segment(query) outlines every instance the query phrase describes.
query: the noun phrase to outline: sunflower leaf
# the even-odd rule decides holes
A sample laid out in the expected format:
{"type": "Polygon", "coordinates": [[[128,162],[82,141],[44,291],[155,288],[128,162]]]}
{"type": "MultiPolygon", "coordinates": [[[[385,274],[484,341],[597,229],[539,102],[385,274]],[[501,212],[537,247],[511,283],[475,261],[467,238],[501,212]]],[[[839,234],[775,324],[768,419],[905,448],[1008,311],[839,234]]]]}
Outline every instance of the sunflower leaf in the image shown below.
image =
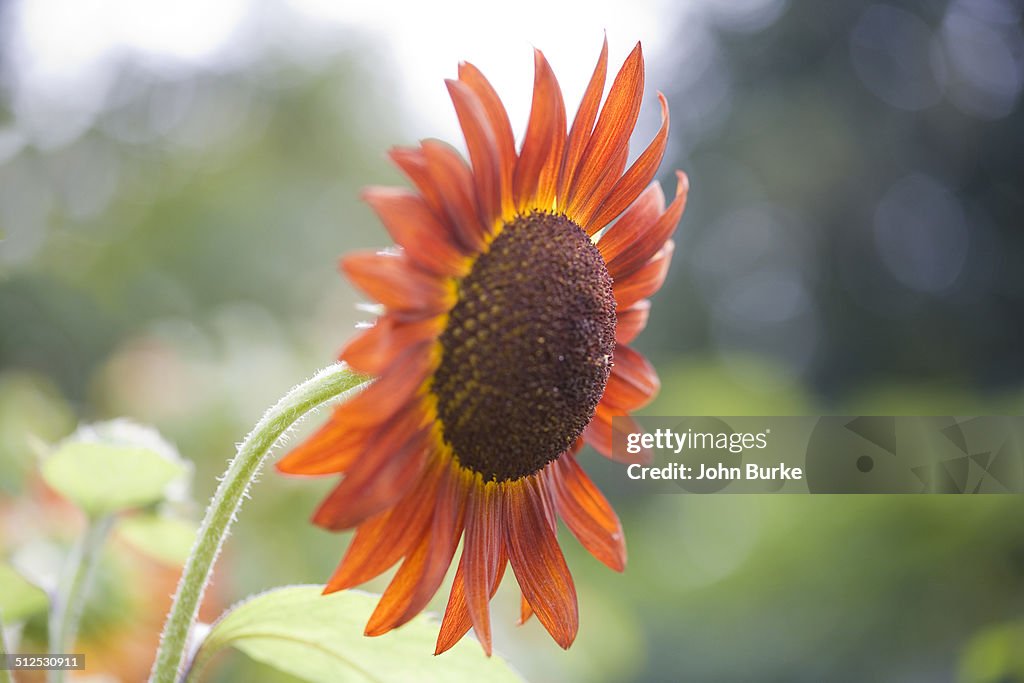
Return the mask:
{"type": "Polygon", "coordinates": [[[215,654],[229,647],[234,647],[256,660],[282,671],[314,683],[327,683],[341,680],[363,683],[385,683],[414,680],[426,682],[471,681],[523,681],[500,657],[486,658],[477,643],[468,639],[440,657],[432,655],[439,627],[433,619],[421,615],[403,627],[381,637],[370,638],[363,635],[364,626],[379,597],[357,591],[345,591],[323,596],[321,586],[292,586],[275,589],[253,597],[234,607],[214,625],[196,655],[188,681],[197,681],[200,672],[215,654]]]}
{"type": "Polygon", "coordinates": [[[172,481],[186,473],[185,467],[148,448],[87,441],[70,441],[63,445],[43,462],[41,470],[46,483],[63,496],[74,502],[91,515],[98,516],[155,503],[163,498],[166,489],[172,481]]]}
{"type": "Polygon", "coordinates": [[[4,623],[12,623],[22,621],[38,613],[45,612],[48,607],[49,601],[48,597],[43,589],[27,580],[9,564],[0,562],[0,610],[4,623]]]}
{"type": "Polygon", "coordinates": [[[158,561],[169,566],[182,566],[187,559],[194,541],[197,529],[195,524],[178,518],[160,515],[145,514],[130,517],[122,521],[118,531],[120,537],[138,550],[158,561]]]}

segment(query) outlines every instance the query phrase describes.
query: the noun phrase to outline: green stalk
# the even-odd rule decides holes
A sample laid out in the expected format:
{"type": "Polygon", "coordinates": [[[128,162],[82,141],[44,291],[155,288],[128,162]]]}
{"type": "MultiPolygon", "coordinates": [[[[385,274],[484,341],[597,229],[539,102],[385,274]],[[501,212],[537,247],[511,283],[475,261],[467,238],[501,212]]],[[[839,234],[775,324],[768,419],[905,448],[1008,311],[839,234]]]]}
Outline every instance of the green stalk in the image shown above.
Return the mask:
{"type": "MultiPolygon", "coordinates": [[[[51,654],[58,655],[67,653],[69,648],[74,646],[79,624],[94,571],[100,557],[102,548],[114,524],[114,515],[106,515],[96,518],[90,518],[85,532],[76,544],[68,561],[66,578],[54,602],[49,629],[49,648],[51,654]]],[[[62,683],[66,677],[66,671],[62,669],[48,671],[47,679],[53,683],[62,683]]]]}
{"type": "Polygon", "coordinates": [[[197,616],[200,603],[211,574],[213,565],[222,547],[229,528],[249,487],[257,474],[265,458],[284,433],[307,414],[329,401],[357,393],[368,382],[367,378],[356,373],[343,364],[335,364],[321,371],[311,379],[293,389],[268,411],[246,438],[229,464],[208,508],[179,583],[163,632],[160,645],[150,678],[151,683],[175,683],[184,671],[187,655],[188,636],[197,616]]]}

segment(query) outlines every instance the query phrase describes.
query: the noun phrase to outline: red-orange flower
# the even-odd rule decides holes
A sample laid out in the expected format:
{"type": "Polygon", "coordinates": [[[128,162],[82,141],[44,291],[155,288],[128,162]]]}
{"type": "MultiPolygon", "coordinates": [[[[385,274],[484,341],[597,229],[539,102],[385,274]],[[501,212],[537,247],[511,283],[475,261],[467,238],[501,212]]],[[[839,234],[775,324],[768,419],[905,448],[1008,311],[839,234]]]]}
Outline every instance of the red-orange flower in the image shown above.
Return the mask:
{"type": "Polygon", "coordinates": [[[574,585],[556,537],[558,517],[595,557],[616,571],[624,570],[627,550],[616,514],[574,457],[584,442],[611,457],[612,419],[647,404],[660,385],[652,366],[628,345],[648,322],[649,298],[664,281],[673,250],[671,237],[684,209],[688,180],[679,171],[676,195],[667,208],[660,185],[652,182],[665,150],[669,123],[667,102],[659,92],[663,121],[655,139],[627,170],[628,144],[642,101],[644,70],[640,44],[630,53],[600,107],[607,69],[606,42],[570,130],[566,132],[566,112],[557,80],[542,53],[535,50],[535,86],[526,136],[517,152],[510,123],[498,95],[476,67],[461,63],[457,80],[446,81],[468,147],[469,165],[449,146],[430,140],[390,153],[417,189],[369,188],[363,194],[399,247],[395,252],[351,254],[340,262],[345,275],[386,309],[376,323],[345,346],[340,358],[359,371],[378,378],[364,392],[337,408],[326,425],[277,464],[283,473],[345,476],[314,514],[314,522],[328,530],[358,529],[325,593],[363,583],[403,561],[366,626],[367,635],[383,634],[415,617],[437,591],[463,538],[463,549],[437,643],[440,654],[473,628],[486,653],[491,651],[489,603],[509,563],[522,591],[523,619],[534,613],[559,645],[567,649],[578,631],[578,610],[574,585]]]}

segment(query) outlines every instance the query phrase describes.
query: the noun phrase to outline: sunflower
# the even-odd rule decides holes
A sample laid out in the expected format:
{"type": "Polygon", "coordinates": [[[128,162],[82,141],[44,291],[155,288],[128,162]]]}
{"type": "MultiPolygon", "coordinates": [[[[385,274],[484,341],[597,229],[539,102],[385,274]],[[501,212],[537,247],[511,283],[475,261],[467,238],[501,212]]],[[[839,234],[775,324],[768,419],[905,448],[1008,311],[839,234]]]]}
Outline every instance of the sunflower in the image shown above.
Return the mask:
{"type": "Polygon", "coordinates": [[[612,458],[612,420],[648,403],[660,387],[657,375],[646,359],[628,346],[647,323],[651,296],[664,282],[673,251],[671,236],[683,212],[688,184],[680,171],[674,200],[668,205],[655,176],[667,143],[669,120],[666,99],[659,93],[662,122],[656,137],[627,170],[628,143],[640,110],[644,80],[642,49],[637,43],[615,78],[601,107],[608,63],[606,40],[570,130],[558,82],[543,54],[535,50],[535,83],[525,139],[517,152],[508,116],[496,92],[477,68],[462,62],[456,80],[445,81],[468,147],[469,164],[453,148],[433,140],[389,153],[416,189],[368,188],[363,195],[399,247],[393,251],[350,254],[340,264],[351,281],[384,307],[378,321],[345,346],[339,357],[357,371],[377,377],[362,393],[337,408],[328,423],[278,463],[280,472],[305,475],[345,475],[313,515],[314,523],[333,532],[356,527],[355,536],[324,593],[359,585],[402,562],[366,626],[366,635],[380,635],[414,618],[439,589],[462,539],[462,551],[435,650],[443,653],[473,628],[486,653],[491,654],[489,602],[510,564],[522,592],[522,620],[535,614],[560,647],[569,648],[578,630],[578,597],[556,535],[558,517],[595,558],[618,572],[625,568],[626,552],[622,528],[613,509],[580,467],[575,456],[585,442],[612,458]]]}

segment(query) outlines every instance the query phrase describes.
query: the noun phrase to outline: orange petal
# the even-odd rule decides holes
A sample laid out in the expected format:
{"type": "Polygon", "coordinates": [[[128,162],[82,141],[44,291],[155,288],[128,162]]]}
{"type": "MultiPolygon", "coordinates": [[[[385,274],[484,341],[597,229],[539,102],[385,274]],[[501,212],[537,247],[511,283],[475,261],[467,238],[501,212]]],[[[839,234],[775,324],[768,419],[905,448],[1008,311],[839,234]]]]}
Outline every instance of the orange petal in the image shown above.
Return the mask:
{"type": "Polygon", "coordinates": [[[605,37],[598,61],[582,99],[568,137],[559,178],[557,194],[561,210],[577,169],[580,159],[590,138],[599,107],[604,88],[607,70],[608,45],[605,37]]]}
{"type": "Polygon", "coordinates": [[[437,216],[442,219],[446,216],[446,212],[442,197],[431,176],[423,149],[417,148],[393,147],[388,153],[393,162],[400,168],[413,183],[424,199],[437,216]]]}
{"type": "Polygon", "coordinates": [[[327,423],[277,463],[275,468],[282,473],[301,475],[319,475],[341,473],[345,471],[364,448],[368,437],[372,435],[372,425],[355,426],[337,417],[340,405],[327,423]]]}
{"type": "Polygon", "coordinates": [[[458,479],[459,474],[453,466],[442,477],[435,500],[433,521],[429,533],[424,534],[421,542],[405,560],[386,590],[366,626],[365,634],[369,636],[381,635],[409,621],[419,613],[438,589],[450,565],[462,531],[464,522],[466,489],[458,479]]]}
{"type": "Polygon", "coordinates": [[[429,527],[433,511],[432,503],[436,498],[438,484],[443,465],[442,459],[434,459],[412,491],[393,507],[379,514],[360,525],[341,562],[325,588],[325,593],[351,588],[377,576],[392,566],[419,540],[429,527]]]}
{"type": "Polygon", "coordinates": [[[421,406],[416,405],[397,414],[394,420],[378,430],[369,441],[361,456],[347,472],[342,481],[319,506],[313,517],[313,522],[323,528],[336,531],[353,527],[392,504],[412,486],[423,470],[431,437],[429,429],[422,426],[424,416],[421,406]]]}
{"type": "Polygon", "coordinates": [[[485,107],[476,94],[466,83],[448,79],[446,84],[465,138],[473,171],[473,177],[480,209],[480,217],[484,225],[490,227],[501,214],[501,190],[499,154],[494,134],[491,127],[485,107]]]}
{"type": "Polygon", "coordinates": [[[467,609],[476,634],[487,655],[491,654],[491,635],[489,605],[491,589],[498,571],[498,562],[503,544],[502,533],[503,525],[501,500],[498,495],[498,485],[478,485],[469,500],[463,556],[466,560],[465,589],[467,609]]]}
{"type": "MultiPolygon", "coordinates": [[[[466,554],[464,549],[462,559],[455,575],[448,603],[445,611],[437,641],[435,655],[441,654],[453,646],[473,627],[466,602],[464,575],[465,571],[466,554]]],[[[507,563],[503,540],[498,545],[498,553],[497,569],[490,590],[490,597],[493,598],[502,580],[507,563]]],[[[467,512],[467,523],[469,518],[467,512]]]]}
{"type": "Polygon", "coordinates": [[[624,311],[617,311],[616,338],[616,343],[627,344],[633,341],[646,326],[649,316],[651,304],[649,300],[643,299],[624,311]]]}
{"type": "Polygon", "coordinates": [[[618,453],[613,451],[613,440],[618,442],[620,446],[625,444],[625,435],[629,433],[636,433],[644,431],[636,421],[619,408],[602,403],[597,406],[594,417],[584,431],[584,439],[602,455],[618,462],[648,464],[653,460],[653,452],[648,449],[642,449],[640,453],[634,454],[627,453],[624,448],[620,448],[618,453]],[[611,420],[617,418],[615,423],[611,420]]]}
{"type": "Polygon", "coordinates": [[[429,172],[437,188],[451,222],[457,241],[465,253],[476,254],[484,248],[487,228],[481,221],[472,174],[462,158],[453,148],[439,141],[427,140],[422,145],[429,172]]]}
{"type": "Polygon", "coordinates": [[[670,239],[662,247],[648,262],[629,275],[613,282],[613,290],[618,310],[628,308],[640,300],[648,297],[660,289],[666,278],[674,249],[674,242],[670,239]]]}
{"type": "Polygon", "coordinates": [[[594,216],[588,219],[586,227],[589,233],[595,232],[605,226],[627,208],[653,179],[662,160],[667,143],[669,128],[669,114],[667,100],[659,91],[658,96],[661,107],[662,122],[660,129],[651,143],[613,187],[594,216]]]}
{"type": "Polygon", "coordinates": [[[641,47],[639,42],[626,60],[614,80],[593,132],[583,153],[568,195],[567,215],[574,216],[590,216],[605,198],[607,191],[618,178],[621,168],[615,169],[620,158],[624,161],[628,153],[628,143],[639,114],[644,82],[644,67],[641,47]],[[611,171],[616,174],[610,183],[602,181],[611,171]],[[603,188],[603,192],[594,192],[599,186],[603,188]]]}
{"type": "Polygon", "coordinates": [[[660,388],[660,382],[655,370],[645,357],[626,345],[616,343],[612,371],[608,381],[602,401],[628,412],[638,409],[648,404],[654,397],[660,388]]]}
{"type": "Polygon", "coordinates": [[[606,263],[618,258],[633,247],[638,236],[656,222],[665,210],[665,199],[659,182],[653,182],[641,194],[638,198],[616,222],[616,223],[603,234],[596,245],[606,263]]]}
{"type": "Polygon", "coordinates": [[[523,594],[520,601],[520,618],[518,622],[519,625],[523,625],[533,616],[534,612],[525,595],[523,594]]]}
{"type": "Polygon", "coordinates": [[[506,487],[506,511],[505,542],[512,568],[525,597],[546,629],[561,647],[568,648],[575,638],[579,625],[577,600],[573,581],[545,511],[544,493],[536,476],[529,476],[506,487]]]}
{"type": "MultiPolygon", "coordinates": [[[[667,210],[654,221],[645,225],[630,236],[622,235],[630,238],[630,246],[620,250],[607,261],[609,272],[615,280],[627,278],[650,259],[661,248],[674,232],[684,211],[688,192],[688,180],[685,174],[677,171],[677,188],[675,197],[667,210]]],[[[617,223],[610,231],[613,234],[619,227],[617,223]]]]}
{"type": "Polygon", "coordinates": [[[464,62],[459,65],[459,80],[469,86],[478,97],[485,111],[495,139],[498,153],[501,196],[501,210],[504,215],[512,210],[512,181],[516,159],[514,137],[507,113],[498,95],[489,82],[474,65],[464,62]]]}
{"type": "Polygon", "coordinates": [[[404,321],[391,314],[386,314],[378,318],[374,326],[363,331],[347,344],[341,353],[339,358],[359,372],[371,375],[381,375],[394,363],[395,359],[410,346],[437,338],[444,327],[444,317],[430,317],[419,320],[404,321]]]}
{"type": "Polygon", "coordinates": [[[558,512],[571,532],[594,557],[615,571],[623,571],[626,563],[626,552],[625,541],[620,522],[614,510],[603,495],[585,473],[571,454],[567,453],[561,456],[550,471],[550,480],[555,487],[558,512]]]}
{"type": "Polygon", "coordinates": [[[363,428],[384,423],[401,408],[405,406],[413,396],[424,384],[434,362],[431,352],[431,342],[426,342],[407,348],[395,361],[384,374],[361,393],[339,406],[333,418],[342,426],[347,425],[356,428],[363,428]]]}
{"type": "Polygon", "coordinates": [[[449,310],[454,304],[454,295],[441,279],[418,270],[405,257],[371,252],[355,252],[344,257],[341,262],[342,269],[352,282],[372,298],[392,310],[422,315],[435,315],[449,310]]]}
{"type": "Polygon", "coordinates": [[[530,207],[550,210],[553,205],[566,137],[565,131],[566,117],[563,98],[556,78],[542,52],[535,49],[535,80],[530,117],[519,160],[516,166],[514,183],[515,205],[520,210],[530,207]]]}
{"type": "Polygon", "coordinates": [[[432,274],[440,276],[460,276],[465,274],[468,263],[454,243],[449,240],[448,229],[440,221],[424,199],[414,192],[398,188],[371,187],[363,190],[362,197],[374,210],[395,242],[404,248],[406,257],[418,266],[432,274]]]}

